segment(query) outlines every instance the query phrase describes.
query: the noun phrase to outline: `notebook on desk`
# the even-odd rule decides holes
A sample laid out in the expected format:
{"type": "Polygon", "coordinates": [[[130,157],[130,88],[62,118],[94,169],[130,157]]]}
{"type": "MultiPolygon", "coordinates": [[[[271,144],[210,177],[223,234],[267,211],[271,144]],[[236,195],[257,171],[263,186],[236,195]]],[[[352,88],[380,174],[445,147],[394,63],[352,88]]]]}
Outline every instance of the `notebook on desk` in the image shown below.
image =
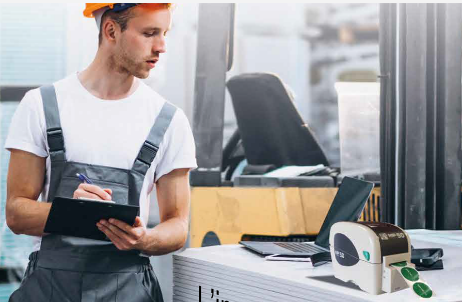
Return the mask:
{"type": "Polygon", "coordinates": [[[340,221],[357,221],[359,218],[372,191],[374,184],[369,182],[364,181],[348,177],[345,177],[340,186],[323,223],[315,242],[268,242],[246,241],[239,241],[243,246],[255,252],[264,256],[273,255],[302,256],[306,257],[321,252],[329,252],[329,241],[330,229],[333,224],[340,221]]]}

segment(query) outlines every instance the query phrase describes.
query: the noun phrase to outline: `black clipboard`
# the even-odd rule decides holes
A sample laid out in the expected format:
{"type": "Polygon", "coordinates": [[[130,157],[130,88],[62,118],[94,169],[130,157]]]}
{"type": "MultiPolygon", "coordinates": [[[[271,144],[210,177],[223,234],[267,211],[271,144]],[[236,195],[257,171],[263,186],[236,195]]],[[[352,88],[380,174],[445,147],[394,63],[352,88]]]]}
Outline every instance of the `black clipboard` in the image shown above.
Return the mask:
{"type": "Polygon", "coordinates": [[[136,217],[139,213],[139,206],[127,205],[121,205],[109,202],[57,197],[53,200],[50,212],[47,219],[44,232],[47,233],[70,236],[109,241],[104,233],[97,228],[96,223],[102,219],[114,218],[125,222],[130,225],[133,225],[136,217]]]}

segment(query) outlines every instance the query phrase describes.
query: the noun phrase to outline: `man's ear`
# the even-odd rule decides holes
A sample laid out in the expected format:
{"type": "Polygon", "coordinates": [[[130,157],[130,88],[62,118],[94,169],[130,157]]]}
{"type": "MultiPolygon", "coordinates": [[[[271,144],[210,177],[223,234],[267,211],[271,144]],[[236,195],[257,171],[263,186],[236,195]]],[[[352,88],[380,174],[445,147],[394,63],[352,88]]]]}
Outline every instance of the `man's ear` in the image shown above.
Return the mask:
{"type": "Polygon", "coordinates": [[[117,24],[112,20],[107,20],[103,25],[102,31],[103,29],[103,34],[106,38],[108,41],[112,42],[114,41],[116,36],[117,24]]]}

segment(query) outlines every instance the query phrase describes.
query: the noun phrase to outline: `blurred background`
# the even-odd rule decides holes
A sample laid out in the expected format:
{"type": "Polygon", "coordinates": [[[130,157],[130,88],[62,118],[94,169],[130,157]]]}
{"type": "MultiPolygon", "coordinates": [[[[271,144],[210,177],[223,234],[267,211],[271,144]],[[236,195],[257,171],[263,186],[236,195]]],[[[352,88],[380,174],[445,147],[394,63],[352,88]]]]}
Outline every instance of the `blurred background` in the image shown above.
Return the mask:
{"type": "MultiPolygon", "coordinates": [[[[379,73],[378,40],[379,4],[249,4],[241,3],[236,6],[234,54],[234,65],[227,77],[247,72],[274,72],[287,84],[294,97],[295,104],[302,117],[314,132],[333,166],[340,166],[338,114],[337,96],[333,84],[338,81],[376,82],[379,73]]],[[[6,180],[9,154],[3,147],[11,118],[17,105],[27,90],[56,81],[72,73],[83,70],[92,61],[97,49],[97,30],[94,19],[83,18],[84,3],[18,4],[0,4],[0,144],[0,202],[1,206],[0,233],[0,301],[7,301],[10,294],[19,284],[31,247],[30,237],[13,235],[5,223],[6,180]]],[[[167,53],[163,55],[146,82],[167,99],[184,110],[192,123],[198,17],[198,4],[178,4],[174,12],[172,28],[167,37],[167,53]]],[[[151,257],[164,293],[165,301],[171,301],[172,289],[172,265],[171,254],[160,257],[151,257]]],[[[237,126],[229,96],[226,95],[224,144],[237,126]]],[[[158,224],[157,204],[153,195],[149,225],[158,224]]]]}

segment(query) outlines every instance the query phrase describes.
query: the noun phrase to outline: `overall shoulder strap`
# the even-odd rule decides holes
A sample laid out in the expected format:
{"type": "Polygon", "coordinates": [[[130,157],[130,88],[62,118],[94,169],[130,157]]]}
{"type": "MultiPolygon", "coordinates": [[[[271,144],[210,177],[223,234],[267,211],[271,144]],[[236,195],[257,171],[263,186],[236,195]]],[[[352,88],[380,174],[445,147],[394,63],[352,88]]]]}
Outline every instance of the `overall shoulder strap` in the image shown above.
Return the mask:
{"type": "Polygon", "coordinates": [[[47,139],[49,148],[50,157],[51,161],[65,160],[65,155],[64,140],[61,126],[56,95],[55,89],[53,85],[47,85],[40,88],[45,116],[46,124],[47,139]]]}
{"type": "Polygon", "coordinates": [[[169,126],[177,109],[176,107],[168,102],[165,102],[154,124],[151,129],[147,139],[143,144],[136,159],[134,164],[133,169],[134,170],[145,175],[156,155],[160,144],[164,137],[165,133],[169,126]]]}

